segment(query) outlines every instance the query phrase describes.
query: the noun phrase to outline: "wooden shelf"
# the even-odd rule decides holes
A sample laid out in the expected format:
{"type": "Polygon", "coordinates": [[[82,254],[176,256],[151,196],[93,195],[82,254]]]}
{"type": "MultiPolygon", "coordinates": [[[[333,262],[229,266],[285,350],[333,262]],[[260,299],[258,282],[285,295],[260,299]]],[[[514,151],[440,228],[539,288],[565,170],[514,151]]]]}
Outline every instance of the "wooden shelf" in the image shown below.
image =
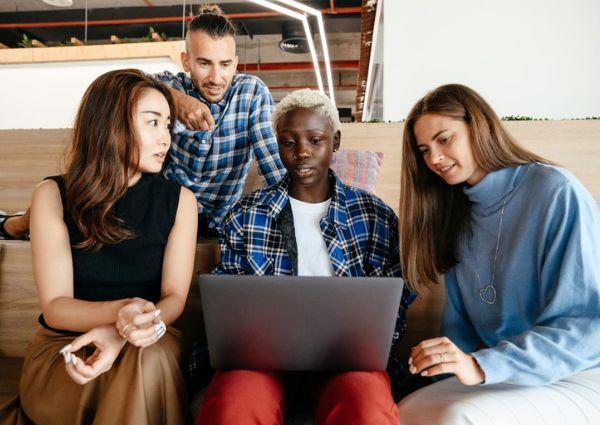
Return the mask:
{"type": "Polygon", "coordinates": [[[163,42],[154,42],[74,46],[39,48],[24,48],[0,49],[0,63],[5,64],[40,63],[116,59],[151,58],[168,57],[181,67],[180,54],[185,48],[185,41],[167,41],[163,42]]]}

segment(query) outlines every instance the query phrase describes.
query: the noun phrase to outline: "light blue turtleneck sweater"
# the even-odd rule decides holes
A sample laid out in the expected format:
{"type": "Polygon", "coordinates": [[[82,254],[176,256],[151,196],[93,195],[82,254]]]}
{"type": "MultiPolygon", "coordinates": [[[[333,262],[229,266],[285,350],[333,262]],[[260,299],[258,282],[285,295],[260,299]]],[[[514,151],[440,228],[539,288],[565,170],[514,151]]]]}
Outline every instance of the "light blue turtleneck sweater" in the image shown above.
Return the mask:
{"type": "Polygon", "coordinates": [[[464,351],[473,355],[485,373],[485,384],[506,383],[533,385],[550,383],[586,369],[600,367],[600,216],[597,205],[584,187],[572,174],[561,168],[534,163],[491,172],[474,186],[465,188],[464,192],[471,202],[471,231],[460,243],[460,261],[444,275],[447,299],[443,317],[442,332],[464,351]],[[499,241],[494,282],[496,297],[493,304],[488,304],[493,298],[492,279],[497,240],[499,241]],[[500,215],[505,203],[502,226],[499,234],[500,215]]]}

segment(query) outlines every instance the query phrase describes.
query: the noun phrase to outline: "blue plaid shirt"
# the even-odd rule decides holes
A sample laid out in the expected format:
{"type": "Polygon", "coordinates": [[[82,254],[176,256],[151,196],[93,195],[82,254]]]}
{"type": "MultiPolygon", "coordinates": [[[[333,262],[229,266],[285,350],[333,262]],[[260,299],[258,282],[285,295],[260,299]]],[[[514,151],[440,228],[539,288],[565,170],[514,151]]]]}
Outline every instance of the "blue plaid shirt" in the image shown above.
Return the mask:
{"type": "Polygon", "coordinates": [[[270,119],[274,103],[268,89],[258,77],[244,74],[236,74],[223,99],[217,103],[209,103],[196,91],[190,78],[184,73],[173,74],[167,71],[154,76],[171,88],[181,91],[203,102],[208,106],[215,121],[215,127],[209,131],[189,130],[177,120],[175,124],[173,140],[170,151],[170,157],[164,173],[165,177],[190,189],[197,198],[199,212],[211,215],[210,227],[216,227],[230,208],[241,196],[244,183],[249,170],[253,154],[256,155],[260,174],[266,179],[267,184],[273,184],[283,176],[285,170],[279,158],[277,142],[272,130],[270,119]]]}
{"type": "MultiPolygon", "coordinates": [[[[399,250],[398,221],[394,211],[377,197],[367,192],[344,185],[331,170],[330,176],[335,185],[327,215],[320,222],[321,231],[328,251],[335,275],[351,277],[366,276],[401,277],[399,250]]],[[[241,274],[270,275],[293,274],[293,266],[284,237],[278,225],[278,219],[283,209],[289,202],[288,190],[290,179],[287,174],[280,182],[245,196],[230,210],[222,222],[220,242],[221,246],[221,261],[214,272],[218,274],[241,274]]],[[[397,319],[393,343],[397,342],[406,330],[405,311],[415,298],[415,294],[405,286],[397,319]]]]}

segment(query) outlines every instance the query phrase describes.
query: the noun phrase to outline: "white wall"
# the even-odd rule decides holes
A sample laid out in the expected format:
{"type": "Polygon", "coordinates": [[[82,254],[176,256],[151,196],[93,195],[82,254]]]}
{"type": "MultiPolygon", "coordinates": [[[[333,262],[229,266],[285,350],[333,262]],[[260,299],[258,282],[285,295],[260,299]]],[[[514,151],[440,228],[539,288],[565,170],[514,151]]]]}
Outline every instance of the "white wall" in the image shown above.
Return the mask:
{"type": "Polygon", "coordinates": [[[44,63],[39,64],[5,65],[0,66],[0,129],[72,128],[74,119],[82,96],[89,85],[96,77],[110,70],[122,68],[137,68],[149,73],[164,71],[179,72],[179,66],[167,58],[162,59],[146,59],[44,63]]]}
{"type": "Polygon", "coordinates": [[[465,83],[485,97],[499,115],[524,115],[539,118],[580,118],[588,116],[600,116],[600,0],[504,0],[500,1],[480,0],[384,0],[384,121],[403,120],[414,103],[428,91],[442,84],[451,83],[465,83]]]}

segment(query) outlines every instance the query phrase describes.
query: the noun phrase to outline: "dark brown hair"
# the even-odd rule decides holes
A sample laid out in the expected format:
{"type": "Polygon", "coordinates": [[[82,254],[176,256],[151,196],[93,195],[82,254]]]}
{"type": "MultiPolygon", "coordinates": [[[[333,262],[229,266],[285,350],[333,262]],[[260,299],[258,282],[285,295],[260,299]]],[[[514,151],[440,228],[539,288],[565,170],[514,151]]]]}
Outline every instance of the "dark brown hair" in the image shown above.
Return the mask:
{"type": "Polygon", "coordinates": [[[193,32],[200,31],[204,32],[214,39],[219,39],[228,36],[236,37],[235,36],[237,32],[235,27],[232,23],[223,13],[220,7],[214,4],[205,4],[200,6],[198,13],[188,24],[186,36],[186,41],[189,41],[188,36],[193,32]]]}
{"type": "Polygon", "coordinates": [[[65,176],[67,209],[85,239],[75,247],[85,249],[98,250],[105,244],[115,244],[135,237],[134,231],[125,227],[122,220],[115,216],[113,209],[115,202],[124,195],[128,187],[130,170],[136,169],[139,162],[139,143],[134,122],[134,110],[143,89],[156,89],[164,95],[169,105],[171,116],[175,117],[175,108],[169,91],[158,81],[136,69],[125,69],[107,72],[96,79],[89,87],[83,97],[76,117],[71,144],[67,158],[66,172],[65,176]]]}
{"type": "Polygon", "coordinates": [[[437,88],[418,101],[409,113],[404,126],[401,177],[400,212],[400,239],[402,268],[407,279],[413,287],[438,282],[440,275],[456,264],[458,257],[458,238],[461,233],[468,230],[470,221],[470,206],[461,185],[450,186],[428,168],[417,146],[414,127],[418,119],[425,114],[437,114],[465,122],[469,128],[473,153],[476,163],[486,172],[533,162],[550,163],[549,161],[531,152],[519,145],[503,126],[500,120],[486,101],[475,91],[463,85],[449,84],[437,88]]]}

